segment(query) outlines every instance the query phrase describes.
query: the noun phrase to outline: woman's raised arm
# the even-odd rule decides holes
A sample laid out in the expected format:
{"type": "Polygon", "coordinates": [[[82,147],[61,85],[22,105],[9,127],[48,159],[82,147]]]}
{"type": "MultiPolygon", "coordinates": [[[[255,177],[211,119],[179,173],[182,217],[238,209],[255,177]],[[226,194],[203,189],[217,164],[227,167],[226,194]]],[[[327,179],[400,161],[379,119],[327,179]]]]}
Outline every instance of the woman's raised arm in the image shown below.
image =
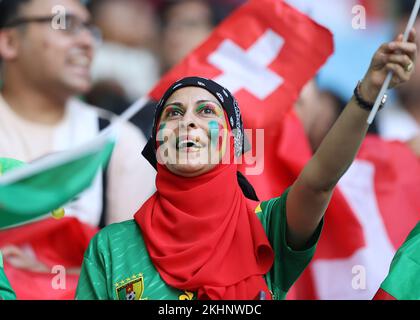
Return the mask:
{"type": "MultiPolygon", "coordinates": [[[[319,224],[327,208],[335,187],[340,179],[351,165],[368,130],[367,121],[370,111],[361,107],[361,104],[354,95],[312,158],[308,163],[290,190],[287,201],[288,243],[294,249],[304,248],[319,224]]],[[[416,35],[413,28],[407,42],[402,42],[402,35],[395,41],[382,45],[375,54],[365,76],[358,87],[358,95],[366,102],[373,105],[384,81],[389,71],[394,72],[390,87],[395,87],[409,80],[413,71],[417,54],[416,35]]]]}

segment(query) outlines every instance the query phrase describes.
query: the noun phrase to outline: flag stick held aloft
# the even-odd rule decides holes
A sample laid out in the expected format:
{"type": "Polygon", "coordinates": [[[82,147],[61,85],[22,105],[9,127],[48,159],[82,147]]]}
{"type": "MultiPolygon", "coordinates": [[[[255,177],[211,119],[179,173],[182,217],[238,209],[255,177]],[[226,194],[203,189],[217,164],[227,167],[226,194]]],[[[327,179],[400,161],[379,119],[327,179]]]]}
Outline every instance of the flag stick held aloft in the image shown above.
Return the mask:
{"type": "MultiPolygon", "coordinates": [[[[382,98],[386,93],[388,89],[392,79],[393,73],[389,72],[383,84],[379,94],[376,100],[373,108],[368,118],[367,122],[370,126],[372,124],[375,118],[380,106],[382,99],[382,98]]],[[[414,26],[420,7],[420,0],[416,0],[416,2],[414,6],[409,20],[403,37],[403,42],[406,42],[408,39],[410,31],[414,26]]]]}

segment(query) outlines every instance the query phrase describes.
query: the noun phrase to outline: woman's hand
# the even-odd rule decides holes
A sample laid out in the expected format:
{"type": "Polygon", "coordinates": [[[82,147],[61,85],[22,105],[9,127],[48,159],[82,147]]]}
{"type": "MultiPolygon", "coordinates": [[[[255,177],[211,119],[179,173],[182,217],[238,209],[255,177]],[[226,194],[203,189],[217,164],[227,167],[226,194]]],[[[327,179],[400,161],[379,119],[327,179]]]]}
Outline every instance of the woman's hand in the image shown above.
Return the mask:
{"type": "Polygon", "coordinates": [[[20,248],[15,246],[10,245],[5,247],[1,250],[3,254],[4,259],[14,267],[18,269],[26,270],[28,271],[42,273],[50,273],[51,269],[47,266],[35,258],[34,254],[26,252],[20,248]]]}
{"type": "Polygon", "coordinates": [[[375,54],[373,58],[370,66],[361,84],[361,94],[363,98],[373,104],[377,97],[389,71],[394,72],[390,86],[392,88],[408,81],[414,71],[414,66],[416,62],[417,52],[416,37],[416,33],[415,29],[411,29],[407,43],[403,41],[403,34],[399,35],[395,41],[382,45],[375,54]]]}
{"type": "MultiPolygon", "coordinates": [[[[14,245],[10,245],[5,247],[1,248],[2,253],[5,261],[6,261],[15,268],[31,272],[53,274],[53,267],[48,266],[37,259],[34,253],[30,250],[25,250],[14,245]]],[[[66,274],[80,275],[81,269],[80,267],[65,267],[66,274]]]]}

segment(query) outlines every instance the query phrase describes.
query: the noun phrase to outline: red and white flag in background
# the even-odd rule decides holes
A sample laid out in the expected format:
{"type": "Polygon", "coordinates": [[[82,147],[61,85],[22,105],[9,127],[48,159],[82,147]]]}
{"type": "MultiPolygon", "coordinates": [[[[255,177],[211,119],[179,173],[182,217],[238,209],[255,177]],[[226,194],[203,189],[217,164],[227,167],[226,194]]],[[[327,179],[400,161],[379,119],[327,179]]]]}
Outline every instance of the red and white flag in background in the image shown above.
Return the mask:
{"type": "MultiPolygon", "coordinates": [[[[388,273],[389,267],[397,248],[401,246],[408,234],[420,219],[420,161],[405,144],[398,142],[387,142],[376,136],[367,136],[355,161],[340,181],[326,214],[324,229],[313,260],[291,291],[288,298],[305,299],[372,299],[388,273]]],[[[285,118],[280,142],[277,146],[277,165],[280,178],[273,176],[272,182],[280,189],[285,189],[293,182],[311,156],[310,148],[302,124],[292,110],[285,118]]]]}
{"type": "Polygon", "coordinates": [[[180,78],[188,76],[201,76],[211,79],[228,88],[239,101],[245,124],[247,128],[266,128],[274,126],[278,126],[284,114],[291,108],[298,97],[300,90],[316,73],[333,51],[333,43],[331,33],[281,0],[252,0],[236,10],[233,14],[220,24],[205,42],[165,75],[148,96],[158,101],[169,86],[180,78]]]}
{"type": "MultiPolygon", "coordinates": [[[[149,96],[157,101],[171,84],[182,77],[191,76],[207,77],[227,87],[239,101],[246,129],[265,129],[264,150],[264,169],[261,174],[248,176],[261,200],[276,197],[292,184],[312,155],[302,125],[292,109],[302,88],[315,74],[333,52],[332,33],[281,0],[251,0],[240,8],[220,25],[204,43],[164,76],[149,96]]],[[[417,159],[405,145],[398,143],[388,143],[374,137],[367,137],[356,160],[338,185],[327,211],[324,230],[313,261],[288,295],[292,299],[372,299],[387,273],[393,255],[420,217],[420,167],[417,159]]]]}

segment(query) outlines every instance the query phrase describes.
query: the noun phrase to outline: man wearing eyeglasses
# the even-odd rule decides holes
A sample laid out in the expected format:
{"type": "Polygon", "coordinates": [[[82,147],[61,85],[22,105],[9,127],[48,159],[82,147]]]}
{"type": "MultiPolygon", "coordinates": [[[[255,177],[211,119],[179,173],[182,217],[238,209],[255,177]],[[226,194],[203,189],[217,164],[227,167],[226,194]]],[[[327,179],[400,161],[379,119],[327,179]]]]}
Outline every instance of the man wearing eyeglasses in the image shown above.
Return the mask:
{"type": "MultiPolygon", "coordinates": [[[[87,92],[91,87],[90,69],[95,47],[100,39],[99,33],[95,27],[91,25],[89,13],[79,0],[0,0],[0,67],[2,84],[0,94],[0,157],[12,158],[28,162],[50,153],[74,147],[87,141],[97,135],[100,130],[109,124],[109,115],[104,111],[88,106],[74,97],[87,92]]],[[[103,174],[99,173],[92,187],[65,208],[67,218],[73,216],[91,226],[98,226],[129,219],[140,205],[154,192],[154,173],[139,154],[145,143],[145,137],[133,126],[128,124],[121,127],[119,134],[119,139],[108,167],[103,174]]],[[[13,252],[13,260],[21,268],[31,271],[31,265],[39,265],[36,254],[30,246],[7,249],[0,244],[6,263],[8,259],[7,252],[13,252]]],[[[40,298],[35,291],[34,296],[29,295],[22,298],[40,298]]],[[[13,286],[13,278],[9,278],[13,286]]]]}

